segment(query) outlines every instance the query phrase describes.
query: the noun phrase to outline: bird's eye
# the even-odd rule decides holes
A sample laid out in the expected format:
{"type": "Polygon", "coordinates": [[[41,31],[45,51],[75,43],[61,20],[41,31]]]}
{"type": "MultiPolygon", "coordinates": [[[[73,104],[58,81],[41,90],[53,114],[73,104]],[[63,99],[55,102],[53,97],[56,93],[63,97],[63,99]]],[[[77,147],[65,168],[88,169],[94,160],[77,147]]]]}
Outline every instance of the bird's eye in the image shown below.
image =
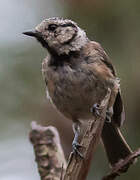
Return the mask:
{"type": "Polygon", "coordinates": [[[48,26],[48,30],[51,31],[55,31],[55,30],[57,27],[57,25],[55,24],[51,24],[48,26]]]}

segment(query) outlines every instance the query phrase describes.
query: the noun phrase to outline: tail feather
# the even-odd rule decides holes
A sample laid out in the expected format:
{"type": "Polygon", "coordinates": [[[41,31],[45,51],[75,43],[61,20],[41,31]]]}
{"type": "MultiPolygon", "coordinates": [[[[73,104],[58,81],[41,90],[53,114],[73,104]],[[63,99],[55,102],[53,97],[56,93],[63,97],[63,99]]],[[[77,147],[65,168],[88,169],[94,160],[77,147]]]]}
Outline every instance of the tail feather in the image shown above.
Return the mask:
{"type": "MultiPolygon", "coordinates": [[[[108,157],[109,163],[110,161],[111,166],[114,166],[119,160],[124,159],[132,153],[132,151],[125,140],[121,133],[119,129],[113,122],[109,123],[106,122],[104,125],[102,133],[102,140],[108,157]]],[[[129,165],[125,168],[124,172],[127,168],[128,170],[129,165]]]]}

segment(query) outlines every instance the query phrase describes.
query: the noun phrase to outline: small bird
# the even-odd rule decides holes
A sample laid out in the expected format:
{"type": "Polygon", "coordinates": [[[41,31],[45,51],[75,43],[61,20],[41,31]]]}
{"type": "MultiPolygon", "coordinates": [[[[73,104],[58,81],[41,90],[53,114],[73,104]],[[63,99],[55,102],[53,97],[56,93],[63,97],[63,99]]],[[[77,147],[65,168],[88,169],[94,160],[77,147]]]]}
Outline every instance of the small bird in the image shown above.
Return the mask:
{"type": "MultiPolygon", "coordinates": [[[[120,160],[124,159],[132,153],[132,151],[125,140],[120,131],[120,127],[123,123],[125,118],[124,115],[124,109],[120,91],[120,84],[115,69],[106,53],[99,43],[89,40],[86,34],[76,23],[71,20],[56,17],[58,18],[51,18],[43,20],[33,31],[24,32],[23,34],[30,36],[35,37],[48,52],[47,57],[43,60],[42,67],[42,71],[46,86],[47,95],[57,110],[63,114],[64,116],[73,121],[73,129],[75,136],[72,145],[74,152],[82,156],[82,155],[79,151],[78,137],[80,132],[81,121],[87,121],[93,117],[93,114],[100,115],[100,104],[110,89],[111,93],[106,114],[106,119],[102,133],[102,140],[110,163],[112,167],[120,160]]],[[[127,166],[124,171],[129,167],[127,166]]]]}

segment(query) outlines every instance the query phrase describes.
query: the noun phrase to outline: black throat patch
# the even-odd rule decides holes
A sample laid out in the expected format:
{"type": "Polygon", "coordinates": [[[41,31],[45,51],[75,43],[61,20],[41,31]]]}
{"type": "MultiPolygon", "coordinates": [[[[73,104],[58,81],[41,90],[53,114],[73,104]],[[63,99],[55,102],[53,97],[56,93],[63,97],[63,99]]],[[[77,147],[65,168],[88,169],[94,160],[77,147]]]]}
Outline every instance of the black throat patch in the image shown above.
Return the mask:
{"type": "Polygon", "coordinates": [[[62,55],[58,55],[54,54],[56,55],[52,54],[54,55],[51,54],[51,58],[50,61],[49,66],[54,66],[56,68],[62,66],[67,63],[68,63],[72,65],[73,64],[72,60],[79,57],[79,52],[73,51],[71,51],[68,55],[64,54],[62,55]]]}

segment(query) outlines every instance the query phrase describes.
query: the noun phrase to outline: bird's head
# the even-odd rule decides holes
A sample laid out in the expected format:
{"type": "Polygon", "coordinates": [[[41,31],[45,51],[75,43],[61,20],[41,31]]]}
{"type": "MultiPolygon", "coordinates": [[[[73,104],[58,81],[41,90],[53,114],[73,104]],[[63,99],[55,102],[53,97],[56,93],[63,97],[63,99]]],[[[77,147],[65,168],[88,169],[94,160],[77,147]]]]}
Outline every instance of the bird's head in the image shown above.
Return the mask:
{"type": "Polygon", "coordinates": [[[34,37],[41,43],[43,47],[47,48],[50,53],[55,53],[53,54],[61,55],[66,54],[67,56],[70,52],[74,51],[78,51],[86,44],[88,39],[87,38],[86,34],[82,29],[78,27],[76,23],[72,21],[67,19],[57,18],[51,18],[43,20],[39,25],[36,26],[35,30],[31,31],[23,32],[23,34],[34,37]]]}

